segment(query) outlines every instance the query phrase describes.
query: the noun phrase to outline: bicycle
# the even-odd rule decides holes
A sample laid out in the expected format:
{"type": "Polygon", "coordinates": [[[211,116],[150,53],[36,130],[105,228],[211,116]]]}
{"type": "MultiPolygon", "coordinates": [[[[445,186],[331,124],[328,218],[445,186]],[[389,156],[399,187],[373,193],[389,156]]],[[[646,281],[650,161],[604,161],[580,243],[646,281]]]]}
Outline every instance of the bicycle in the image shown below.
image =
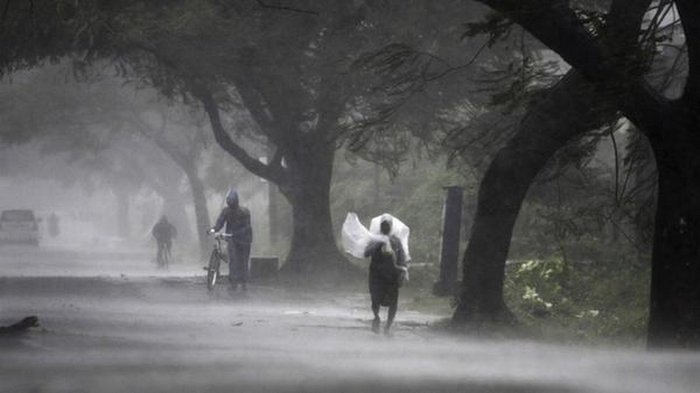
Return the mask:
{"type": "Polygon", "coordinates": [[[167,270],[169,266],[169,262],[171,257],[171,245],[164,242],[158,246],[157,258],[156,259],[158,268],[161,268],[167,270]]]}
{"type": "Polygon", "coordinates": [[[221,241],[231,237],[231,234],[217,233],[213,235],[215,240],[213,247],[213,249],[210,255],[208,266],[204,268],[207,272],[207,287],[209,291],[213,290],[219,275],[219,269],[222,261],[228,264],[226,253],[221,241]]]}

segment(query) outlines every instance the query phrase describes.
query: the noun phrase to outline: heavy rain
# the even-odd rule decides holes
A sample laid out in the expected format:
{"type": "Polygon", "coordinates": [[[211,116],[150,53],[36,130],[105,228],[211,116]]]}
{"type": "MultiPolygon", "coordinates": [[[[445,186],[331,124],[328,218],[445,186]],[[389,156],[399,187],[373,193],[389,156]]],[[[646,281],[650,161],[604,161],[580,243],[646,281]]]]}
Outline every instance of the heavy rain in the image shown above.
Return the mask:
{"type": "Polygon", "coordinates": [[[579,0],[575,1],[425,0],[120,0],[0,0],[0,392],[475,392],[697,393],[700,389],[700,123],[700,9],[693,0],[579,0]]]}

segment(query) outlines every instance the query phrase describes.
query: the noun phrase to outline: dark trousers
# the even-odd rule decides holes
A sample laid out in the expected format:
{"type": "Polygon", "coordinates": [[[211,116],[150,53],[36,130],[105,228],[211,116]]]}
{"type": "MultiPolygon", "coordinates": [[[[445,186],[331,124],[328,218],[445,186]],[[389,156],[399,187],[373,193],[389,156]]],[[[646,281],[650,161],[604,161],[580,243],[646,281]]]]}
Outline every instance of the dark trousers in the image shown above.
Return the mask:
{"type": "Polygon", "coordinates": [[[239,283],[244,283],[247,281],[249,260],[251,244],[249,243],[237,243],[230,241],[232,242],[228,242],[227,248],[229,261],[229,280],[232,285],[239,283]]]}

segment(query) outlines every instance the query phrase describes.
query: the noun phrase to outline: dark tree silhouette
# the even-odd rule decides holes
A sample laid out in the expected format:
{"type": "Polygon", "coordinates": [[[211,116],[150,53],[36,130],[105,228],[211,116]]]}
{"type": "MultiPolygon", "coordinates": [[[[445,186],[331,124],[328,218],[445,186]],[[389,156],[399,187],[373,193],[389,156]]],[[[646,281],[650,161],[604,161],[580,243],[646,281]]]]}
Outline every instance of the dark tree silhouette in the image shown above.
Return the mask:
{"type": "MultiPolygon", "coordinates": [[[[506,260],[510,245],[513,227],[527,192],[537,176],[553,158],[556,152],[587,132],[601,127],[617,117],[617,109],[609,94],[604,94],[589,83],[575,70],[571,70],[554,86],[544,93],[542,98],[529,106],[524,117],[517,125],[517,132],[494,157],[480,183],[476,213],[468,246],[464,256],[462,287],[453,320],[457,324],[487,320],[510,320],[512,316],[503,301],[503,286],[506,260]]],[[[634,56],[640,29],[639,21],[644,10],[640,8],[636,13],[619,10],[608,15],[608,22],[602,35],[606,40],[608,46],[617,50],[616,59],[633,73],[641,70],[634,56]]]]}
{"type": "Polygon", "coordinates": [[[593,92],[590,86],[575,71],[571,71],[538,102],[531,107],[523,120],[519,123],[517,132],[495,156],[485,173],[479,187],[477,206],[468,246],[464,256],[463,280],[458,304],[452,320],[458,324],[488,320],[511,320],[512,317],[503,300],[503,286],[505,269],[513,228],[525,196],[536,177],[551,159],[555,153],[576,137],[601,126],[615,115],[615,109],[593,92]]]}
{"type": "MultiPolygon", "coordinates": [[[[688,74],[682,96],[676,99],[668,99],[654,89],[639,73],[631,73],[615,54],[615,47],[609,47],[594,37],[568,5],[553,1],[518,1],[482,0],[487,4],[521,25],[570,64],[599,91],[608,93],[617,108],[647,136],[654,152],[658,173],[659,189],[652,257],[652,275],[648,340],[648,346],[700,346],[700,288],[697,284],[700,268],[700,159],[697,153],[700,149],[698,113],[700,102],[700,4],[690,0],[677,0],[673,2],[678,11],[688,50],[688,74]]],[[[611,15],[617,7],[633,14],[642,14],[650,5],[652,1],[614,1],[611,7],[611,15]]]]}

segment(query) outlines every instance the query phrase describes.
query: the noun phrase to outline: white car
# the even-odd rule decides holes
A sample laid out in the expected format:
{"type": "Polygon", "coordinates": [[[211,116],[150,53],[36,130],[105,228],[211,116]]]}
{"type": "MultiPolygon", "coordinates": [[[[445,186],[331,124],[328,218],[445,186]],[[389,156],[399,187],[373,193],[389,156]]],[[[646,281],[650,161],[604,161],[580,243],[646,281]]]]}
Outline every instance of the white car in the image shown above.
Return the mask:
{"type": "Polygon", "coordinates": [[[5,210],[0,213],[0,244],[27,244],[35,246],[39,246],[40,237],[38,224],[39,220],[35,216],[33,210],[23,209],[18,209],[14,210],[5,210]]]}

